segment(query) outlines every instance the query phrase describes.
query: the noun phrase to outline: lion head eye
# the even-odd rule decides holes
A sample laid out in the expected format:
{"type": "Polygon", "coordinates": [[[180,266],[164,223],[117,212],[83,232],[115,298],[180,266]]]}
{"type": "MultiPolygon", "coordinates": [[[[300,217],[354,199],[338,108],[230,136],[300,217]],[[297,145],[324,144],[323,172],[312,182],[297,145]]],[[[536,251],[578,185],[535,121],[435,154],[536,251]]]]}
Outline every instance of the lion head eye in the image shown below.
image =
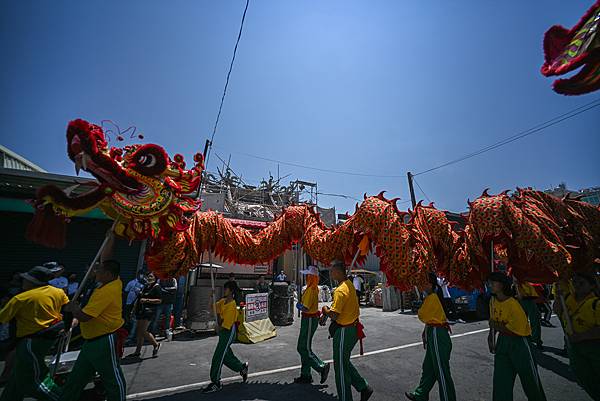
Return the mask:
{"type": "Polygon", "coordinates": [[[156,156],[152,154],[145,154],[140,156],[138,162],[141,166],[148,167],[150,168],[155,166],[157,162],[156,156]]]}

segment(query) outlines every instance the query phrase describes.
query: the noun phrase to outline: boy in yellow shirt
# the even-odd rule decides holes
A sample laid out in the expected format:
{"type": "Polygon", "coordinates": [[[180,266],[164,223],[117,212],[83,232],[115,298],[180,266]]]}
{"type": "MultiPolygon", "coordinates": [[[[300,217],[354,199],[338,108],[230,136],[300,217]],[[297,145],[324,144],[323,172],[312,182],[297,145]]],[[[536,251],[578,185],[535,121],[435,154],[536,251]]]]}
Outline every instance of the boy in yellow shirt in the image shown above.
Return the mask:
{"type": "Polygon", "coordinates": [[[122,315],[122,282],[119,277],[120,271],[120,263],[114,260],[105,260],[95,268],[95,278],[100,285],[94,290],[87,304],[82,309],[75,300],[70,303],[67,308],[79,322],[82,336],[85,340],[74,366],[62,391],[61,401],[77,401],[86,385],[90,382],[96,372],[100,375],[105,388],[108,401],[125,401],[126,395],[126,381],[121,369],[119,352],[117,348],[117,331],[125,324],[122,315]]]}
{"type": "Polygon", "coordinates": [[[488,343],[490,351],[494,356],[493,395],[493,401],[512,401],[515,378],[519,376],[524,391],[529,401],[546,401],[546,397],[542,387],[530,342],[531,328],[525,312],[519,303],[513,296],[511,279],[501,272],[493,272],[489,278],[493,297],[490,302],[490,333],[488,337],[488,343]]]}
{"type": "Polygon", "coordinates": [[[532,333],[531,334],[531,341],[535,344],[538,349],[543,350],[543,343],[541,337],[541,314],[535,302],[539,295],[533,286],[527,282],[519,282],[517,286],[517,293],[518,299],[522,307],[525,312],[530,324],[532,333]]]}
{"type": "Polygon", "coordinates": [[[297,350],[301,357],[301,375],[294,379],[294,383],[312,383],[311,368],[321,374],[320,383],[322,384],[326,382],[330,369],[330,363],[326,364],[313,353],[312,348],[312,340],[319,323],[320,312],[318,306],[318,294],[319,270],[314,266],[309,266],[307,270],[300,271],[306,278],[306,289],[302,295],[301,302],[297,304],[297,308],[302,312],[301,326],[297,344],[297,350]]]}
{"type": "Polygon", "coordinates": [[[24,291],[13,297],[0,312],[0,322],[5,323],[15,318],[17,327],[17,342],[15,364],[10,378],[0,398],[1,401],[20,401],[27,397],[32,397],[44,400],[56,400],[56,396],[43,382],[48,371],[44,358],[56,340],[60,331],[64,326],[61,313],[61,308],[69,302],[68,298],[63,290],[48,285],[48,281],[54,277],[51,271],[44,267],[38,266],[21,275],[24,291]]]}
{"type": "Polygon", "coordinates": [[[215,305],[218,323],[220,327],[219,334],[219,340],[212,358],[210,373],[211,383],[203,389],[203,393],[212,393],[222,390],[221,377],[221,371],[223,364],[232,370],[239,373],[245,383],[248,377],[248,362],[243,363],[232,353],[231,346],[236,339],[237,331],[238,311],[236,301],[238,291],[238,287],[236,281],[227,281],[224,286],[224,298],[217,302],[215,305]]]}
{"type": "Polygon", "coordinates": [[[333,301],[331,308],[323,307],[322,311],[323,315],[320,322],[321,326],[326,323],[327,318],[331,318],[330,334],[333,338],[334,367],[338,397],[339,401],[352,401],[352,393],[351,386],[361,393],[361,401],[366,401],[373,395],[373,390],[352,364],[350,360],[351,353],[359,338],[359,327],[363,328],[359,321],[359,306],[357,294],[352,282],[347,278],[345,264],[340,261],[333,261],[330,272],[333,279],[339,283],[333,295],[333,301]]]}
{"type": "MultiPolygon", "coordinates": [[[[569,355],[570,363],[580,384],[593,400],[600,400],[600,299],[594,292],[596,285],[593,275],[588,273],[575,273],[572,279],[572,286],[573,292],[567,294],[565,301],[568,314],[572,324],[572,333],[567,333],[569,340],[569,355]]],[[[558,315],[564,316],[562,308],[559,303],[556,308],[558,315]]]]}
{"type": "Polygon", "coordinates": [[[427,289],[427,295],[418,311],[418,317],[426,325],[422,334],[423,343],[426,353],[422,368],[422,376],[418,387],[411,393],[404,393],[408,399],[414,401],[425,401],[429,399],[429,394],[435,383],[438,382],[440,401],[456,401],[455,387],[450,372],[450,357],[452,345],[449,333],[450,327],[440,299],[436,292],[438,285],[436,274],[430,273],[429,280],[431,287],[427,289]]]}

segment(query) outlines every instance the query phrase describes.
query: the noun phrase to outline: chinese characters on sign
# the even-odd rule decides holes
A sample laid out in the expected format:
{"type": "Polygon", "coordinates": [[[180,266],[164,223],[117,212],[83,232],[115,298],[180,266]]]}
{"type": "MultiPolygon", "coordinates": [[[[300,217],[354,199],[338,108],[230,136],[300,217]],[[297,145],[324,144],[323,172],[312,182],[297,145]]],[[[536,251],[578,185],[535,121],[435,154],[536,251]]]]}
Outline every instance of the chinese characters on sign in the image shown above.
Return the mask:
{"type": "Polygon", "coordinates": [[[268,293],[256,293],[246,295],[245,320],[248,322],[265,319],[268,318],[268,293]]]}

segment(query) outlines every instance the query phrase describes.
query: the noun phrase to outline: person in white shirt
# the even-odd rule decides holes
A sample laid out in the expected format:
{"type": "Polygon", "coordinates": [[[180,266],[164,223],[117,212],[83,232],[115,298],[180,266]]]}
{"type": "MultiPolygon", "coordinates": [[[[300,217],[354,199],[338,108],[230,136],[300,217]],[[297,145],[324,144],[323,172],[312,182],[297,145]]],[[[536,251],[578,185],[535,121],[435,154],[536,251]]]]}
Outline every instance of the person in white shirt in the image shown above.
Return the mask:
{"type": "Polygon", "coordinates": [[[353,278],[353,284],[355,288],[359,302],[359,304],[362,297],[362,289],[363,279],[357,274],[355,274],[353,278]]]}
{"type": "Polygon", "coordinates": [[[276,275],[275,281],[282,282],[287,281],[287,276],[283,270],[281,270],[277,276],[276,275]]]}
{"type": "Polygon", "coordinates": [[[447,278],[437,277],[437,282],[441,292],[443,303],[443,307],[449,322],[453,324],[456,320],[460,323],[465,323],[465,321],[461,319],[456,319],[456,310],[448,288],[449,284],[447,278]]]}
{"type": "Polygon", "coordinates": [[[129,325],[130,329],[129,335],[127,339],[128,341],[132,341],[135,339],[137,323],[133,309],[135,308],[136,302],[141,292],[144,288],[145,283],[144,274],[143,272],[139,272],[137,277],[127,283],[125,287],[124,291],[127,295],[126,299],[125,312],[125,316],[129,325]]]}

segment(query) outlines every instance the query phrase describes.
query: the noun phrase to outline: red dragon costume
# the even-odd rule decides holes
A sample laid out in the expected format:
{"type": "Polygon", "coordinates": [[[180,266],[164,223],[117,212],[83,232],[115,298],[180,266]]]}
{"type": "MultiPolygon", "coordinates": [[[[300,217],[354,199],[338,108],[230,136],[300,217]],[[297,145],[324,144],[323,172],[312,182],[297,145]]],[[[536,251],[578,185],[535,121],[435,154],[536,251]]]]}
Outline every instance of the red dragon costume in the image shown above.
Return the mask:
{"type": "Polygon", "coordinates": [[[201,212],[197,194],[204,168],[202,155],[196,154],[193,167],[188,169],[181,154],[170,158],[162,147],[154,144],[109,147],[102,127],[83,120],[69,122],[67,132],[67,152],[77,169],[83,168],[98,180],[92,190],[79,196],[71,196],[53,186],[39,188],[35,202],[36,212],[27,232],[29,239],[48,246],[63,247],[65,242],[65,227],[69,219],[97,207],[116,222],[115,233],[131,240],[149,239],[149,249],[146,256],[149,268],[162,277],[179,275],[198,265],[203,251],[211,250],[226,260],[243,264],[268,263],[298,241],[313,259],[326,264],[337,258],[351,262],[365,234],[381,260],[381,269],[386,275],[390,284],[402,288],[427,283],[426,273],[433,270],[447,277],[456,285],[466,288],[480,287],[490,269],[490,248],[492,244],[506,257],[514,275],[523,281],[552,282],[558,275],[590,267],[594,259],[600,257],[600,208],[572,199],[559,199],[538,191],[519,189],[512,194],[489,195],[485,192],[470,204],[465,227],[457,231],[441,210],[419,204],[412,211],[404,212],[397,209],[395,200],[388,200],[382,195],[367,197],[343,225],[326,227],[312,207],[305,205],[290,206],[258,233],[234,226],[220,214],[212,211],[201,212]]]}
{"type": "Polygon", "coordinates": [[[566,95],[579,95],[595,91],[600,89],[600,32],[600,0],[593,5],[571,30],[558,25],[553,26],[546,32],[543,43],[545,58],[541,71],[544,76],[559,76],[573,71],[578,68],[582,67],[578,73],[569,78],[556,80],[553,85],[554,90],[558,93],[566,95]]]}

